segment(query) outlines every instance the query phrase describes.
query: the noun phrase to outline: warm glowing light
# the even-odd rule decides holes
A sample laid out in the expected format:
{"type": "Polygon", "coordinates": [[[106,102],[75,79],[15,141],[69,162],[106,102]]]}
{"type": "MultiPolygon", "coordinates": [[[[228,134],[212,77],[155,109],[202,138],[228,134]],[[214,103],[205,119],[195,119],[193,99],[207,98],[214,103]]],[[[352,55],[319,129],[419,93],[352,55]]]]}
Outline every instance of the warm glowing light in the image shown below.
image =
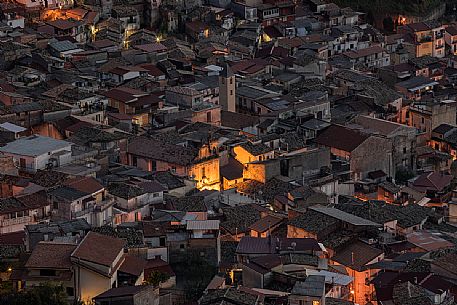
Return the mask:
{"type": "Polygon", "coordinates": [[[268,34],[264,33],[262,35],[262,41],[266,42],[270,42],[272,40],[270,36],[268,34]]]}
{"type": "Polygon", "coordinates": [[[156,35],[156,42],[159,43],[160,43],[162,38],[161,37],[159,34],[157,37],[156,35]]]}
{"type": "Polygon", "coordinates": [[[403,25],[407,24],[407,20],[406,17],[400,16],[398,17],[398,21],[397,21],[399,25],[403,25]]]}
{"type": "Polygon", "coordinates": [[[10,267],[8,267],[7,271],[10,272],[12,272],[12,268],[10,267]]]}
{"type": "Polygon", "coordinates": [[[353,290],[350,291],[351,294],[355,294],[355,291],[353,290]]]}
{"type": "Polygon", "coordinates": [[[205,29],[204,32],[204,37],[207,37],[205,38],[209,37],[209,29],[205,29]]]}

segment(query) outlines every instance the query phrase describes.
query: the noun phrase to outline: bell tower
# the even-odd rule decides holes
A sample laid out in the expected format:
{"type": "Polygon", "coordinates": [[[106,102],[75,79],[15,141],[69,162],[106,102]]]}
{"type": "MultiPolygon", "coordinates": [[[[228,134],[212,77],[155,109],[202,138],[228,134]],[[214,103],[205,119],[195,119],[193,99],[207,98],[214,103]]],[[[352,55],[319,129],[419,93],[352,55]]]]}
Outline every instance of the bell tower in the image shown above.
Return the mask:
{"type": "Polygon", "coordinates": [[[225,66],[219,75],[219,103],[222,110],[233,112],[236,112],[235,101],[235,90],[236,86],[235,81],[235,76],[229,65],[225,63],[225,66]]]}

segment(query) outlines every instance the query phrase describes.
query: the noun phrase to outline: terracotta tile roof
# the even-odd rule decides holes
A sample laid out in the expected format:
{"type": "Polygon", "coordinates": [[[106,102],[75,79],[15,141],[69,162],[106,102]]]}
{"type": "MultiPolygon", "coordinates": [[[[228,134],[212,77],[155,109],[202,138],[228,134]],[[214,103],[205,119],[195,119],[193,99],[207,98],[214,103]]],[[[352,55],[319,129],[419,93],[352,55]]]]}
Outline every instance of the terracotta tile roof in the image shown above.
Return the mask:
{"type": "Polygon", "coordinates": [[[162,76],[166,74],[156,66],[152,64],[143,64],[139,66],[147,70],[149,75],[154,76],[162,76]]]}
{"type": "Polygon", "coordinates": [[[237,248],[236,253],[243,254],[271,254],[278,253],[282,251],[287,252],[294,244],[294,251],[298,252],[311,251],[322,251],[316,239],[308,238],[273,238],[271,241],[270,238],[259,238],[247,236],[244,236],[240,241],[237,248]]]}
{"type": "Polygon", "coordinates": [[[48,22],[48,24],[56,28],[63,30],[67,30],[77,26],[78,24],[77,22],[73,22],[68,20],[58,19],[57,20],[51,21],[48,22]]]}
{"type": "Polygon", "coordinates": [[[249,226],[249,229],[254,230],[254,231],[263,233],[270,229],[272,229],[283,221],[283,218],[270,215],[266,215],[268,216],[262,218],[256,222],[249,226]]]}
{"type": "Polygon", "coordinates": [[[0,245],[24,245],[25,233],[25,231],[20,231],[16,232],[3,234],[0,235],[0,245]]]}
{"type": "Polygon", "coordinates": [[[91,177],[76,177],[71,179],[67,180],[63,183],[64,185],[77,190],[85,193],[92,194],[103,190],[104,188],[95,178],[91,177]]]}
{"type": "Polygon", "coordinates": [[[88,261],[102,265],[108,266],[112,265],[116,258],[123,249],[126,243],[125,240],[100,234],[99,233],[89,232],[71,256],[79,259],[88,261]]]}
{"type": "Polygon", "coordinates": [[[363,49],[356,51],[351,51],[343,53],[346,56],[352,59],[356,59],[359,58],[376,54],[384,52],[384,50],[382,47],[378,46],[374,46],[372,47],[371,47],[363,49]]]}
{"type": "Polygon", "coordinates": [[[457,254],[452,253],[441,257],[432,262],[432,266],[433,265],[437,266],[455,275],[457,274],[457,263],[456,265],[457,258],[457,254]]]}
{"type": "Polygon", "coordinates": [[[254,144],[250,142],[246,142],[239,145],[240,146],[248,152],[253,155],[256,156],[261,155],[272,151],[274,150],[270,147],[262,143],[256,144],[254,144]]]}
{"type": "Polygon", "coordinates": [[[72,264],[70,260],[71,253],[76,249],[76,245],[70,244],[62,244],[52,243],[40,242],[35,248],[27,261],[25,265],[26,268],[37,268],[60,269],[71,268],[72,264]]]}
{"type": "Polygon", "coordinates": [[[225,127],[228,127],[236,129],[242,129],[246,127],[250,127],[255,125],[260,122],[259,117],[254,116],[245,114],[231,112],[222,110],[221,113],[221,125],[225,127]]]}
{"type": "Polygon", "coordinates": [[[426,31],[431,29],[430,26],[423,22],[416,22],[418,23],[413,23],[406,25],[405,24],[405,28],[409,28],[411,30],[415,32],[426,31]]]}
{"type": "Polygon", "coordinates": [[[86,126],[87,127],[91,127],[95,125],[85,121],[81,121],[74,124],[66,128],[65,127],[65,131],[72,132],[76,132],[82,127],[86,126]]]}
{"type": "Polygon", "coordinates": [[[412,186],[414,189],[422,191],[431,190],[441,191],[450,184],[453,178],[451,175],[442,174],[438,172],[428,172],[430,173],[425,173],[420,176],[414,181],[412,186]]]}
{"type": "Polygon", "coordinates": [[[352,130],[342,126],[336,125],[331,125],[320,134],[316,137],[315,142],[321,145],[338,149],[348,152],[351,152],[369,138],[369,135],[363,134],[359,132],[352,130]]]}
{"type": "Polygon", "coordinates": [[[95,48],[100,49],[102,48],[113,47],[117,45],[111,40],[107,39],[103,39],[101,40],[97,40],[91,43],[95,48]]]}
{"type": "Polygon", "coordinates": [[[135,100],[140,96],[144,96],[148,94],[145,92],[129,88],[121,87],[118,88],[115,88],[110,90],[103,93],[103,95],[109,98],[120,101],[125,103],[134,101],[135,100]]]}
{"type": "Polygon", "coordinates": [[[383,252],[382,250],[378,249],[359,241],[358,241],[351,244],[340,251],[338,251],[336,255],[331,258],[332,260],[337,262],[345,266],[358,271],[362,270],[364,266],[374,259],[382,254],[383,252]]]}
{"type": "Polygon", "coordinates": [[[167,50],[167,49],[163,44],[159,43],[149,43],[151,44],[147,44],[137,45],[133,47],[135,48],[144,51],[148,53],[157,52],[162,52],[167,50]]]}
{"type": "Polygon", "coordinates": [[[130,286],[118,287],[112,288],[106,291],[101,294],[97,295],[94,299],[107,299],[124,297],[129,296],[133,296],[148,288],[148,286],[140,285],[138,286],[130,286]]]}
{"type": "Polygon", "coordinates": [[[147,264],[146,260],[142,258],[130,255],[127,255],[119,269],[121,272],[136,276],[140,276],[141,274],[144,270],[147,264]]]}
{"type": "Polygon", "coordinates": [[[130,142],[128,146],[128,152],[131,154],[144,157],[149,158],[153,160],[158,160],[180,165],[186,166],[191,164],[197,158],[198,154],[198,150],[191,147],[185,147],[178,145],[176,145],[155,139],[143,137],[137,137],[130,142]]]}

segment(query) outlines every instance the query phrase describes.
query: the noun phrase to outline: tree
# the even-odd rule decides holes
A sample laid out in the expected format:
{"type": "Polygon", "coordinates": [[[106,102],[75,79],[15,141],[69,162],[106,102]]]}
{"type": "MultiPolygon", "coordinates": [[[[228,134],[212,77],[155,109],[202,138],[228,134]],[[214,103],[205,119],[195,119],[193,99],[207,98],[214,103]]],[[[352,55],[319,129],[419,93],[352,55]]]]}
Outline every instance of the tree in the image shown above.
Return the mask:
{"type": "Polygon", "coordinates": [[[166,281],[170,278],[169,274],[164,273],[159,271],[153,271],[147,279],[146,278],[145,284],[150,285],[157,286],[161,283],[167,282],[166,281]]]}
{"type": "Polygon", "coordinates": [[[31,304],[36,305],[70,305],[68,301],[68,296],[64,290],[63,286],[49,283],[44,283],[44,284],[26,289],[22,291],[3,296],[0,296],[0,304],[17,305],[29,305],[31,304]]]}
{"type": "Polygon", "coordinates": [[[204,290],[217,272],[217,268],[211,264],[205,259],[198,255],[189,255],[189,256],[182,274],[185,281],[185,286],[186,296],[187,300],[192,301],[198,300],[201,296],[204,290]]]}
{"type": "Polygon", "coordinates": [[[413,172],[406,168],[400,168],[402,169],[398,169],[395,175],[395,179],[397,184],[406,185],[409,179],[413,178],[415,176],[413,172]]]}
{"type": "Polygon", "coordinates": [[[395,25],[393,20],[390,16],[383,19],[383,27],[386,32],[393,32],[395,29],[395,25]]]}

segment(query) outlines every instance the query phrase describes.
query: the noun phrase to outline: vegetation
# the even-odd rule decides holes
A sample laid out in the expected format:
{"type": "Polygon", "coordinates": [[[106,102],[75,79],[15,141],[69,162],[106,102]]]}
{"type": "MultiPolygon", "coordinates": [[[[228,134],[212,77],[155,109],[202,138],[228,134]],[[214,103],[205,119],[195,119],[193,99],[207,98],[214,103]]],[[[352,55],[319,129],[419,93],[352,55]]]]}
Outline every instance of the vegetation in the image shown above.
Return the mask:
{"type": "Polygon", "coordinates": [[[217,272],[217,267],[210,264],[207,260],[202,257],[198,255],[189,255],[189,257],[186,261],[172,266],[173,269],[179,276],[177,285],[182,287],[185,291],[187,301],[196,301],[202,294],[204,290],[217,272]]]}
{"type": "Polygon", "coordinates": [[[145,284],[150,285],[157,286],[161,283],[163,283],[167,281],[170,277],[168,274],[158,271],[153,271],[145,282],[145,284]]]}
{"type": "Polygon", "coordinates": [[[396,183],[402,185],[406,185],[409,179],[413,178],[415,176],[414,173],[406,169],[398,169],[395,176],[396,183]]]}
{"type": "Polygon", "coordinates": [[[32,287],[27,289],[20,292],[13,293],[6,295],[0,296],[0,304],[9,305],[31,305],[29,304],[38,305],[70,305],[67,295],[63,286],[47,283],[40,286],[32,287]]]}
{"type": "Polygon", "coordinates": [[[419,16],[425,13],[429,13],[431,9],[435,8],[443,2],[442,0],[372,0],[335,0],[333,1],[342,7],[352,7],[355,9],[360,10],[364,12],[371,12],[378,15],[387,14],[402,14],[419,16]]]}

